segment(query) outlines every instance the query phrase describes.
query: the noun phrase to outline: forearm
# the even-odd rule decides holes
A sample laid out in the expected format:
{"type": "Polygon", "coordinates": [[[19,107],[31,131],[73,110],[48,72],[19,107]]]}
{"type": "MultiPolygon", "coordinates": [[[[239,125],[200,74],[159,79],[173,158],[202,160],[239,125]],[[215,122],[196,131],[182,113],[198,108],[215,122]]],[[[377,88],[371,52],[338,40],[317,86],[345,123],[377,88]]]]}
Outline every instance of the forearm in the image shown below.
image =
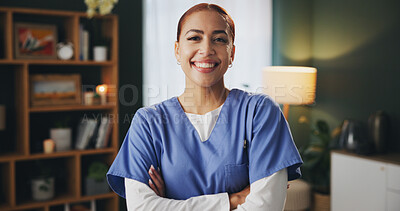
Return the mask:
{"type": "Polygon", "coordinates": [[[285,197],[286,199],[287,183],[287,172],[286,168],[279,171],[268,177],[264,178],[252,183],[250,187],[251,190],[249,194],[246,198],[245,202],[237,207],[236,211],[246,211],[244,210],[253,211],[282,211],[284,207],[285,197]]]}
{"type": "Polygon", "coordinates": [[[177,210],[181,211],[188,210],[194,211],[215,210],[229,210],[229,201],[228,194],[224,193],[208,195],[204,195],[190,198],[186,200],[177,200],[160,197],[151,189],[146,185],[142,183],[135,180],[125,178],[126,201],[128,210],[134,211],[149,210],[177,210]]]}

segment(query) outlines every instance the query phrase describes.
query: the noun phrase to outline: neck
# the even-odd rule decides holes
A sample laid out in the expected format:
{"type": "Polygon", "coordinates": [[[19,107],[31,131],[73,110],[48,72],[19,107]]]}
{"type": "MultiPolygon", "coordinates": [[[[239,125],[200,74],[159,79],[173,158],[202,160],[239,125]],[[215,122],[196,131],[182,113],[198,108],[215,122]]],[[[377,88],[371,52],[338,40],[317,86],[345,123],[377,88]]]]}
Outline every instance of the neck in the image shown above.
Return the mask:
{"type": "Polygon", "coordinates": [[[178,97],[178,101],[179,100],[185,112],[197,114],[204,114],[217,108],[222,105],[225,101],[230,91],[224,86],[224,83],[220,84],[210,87],[186,86],[184,93],[178,97]]]}

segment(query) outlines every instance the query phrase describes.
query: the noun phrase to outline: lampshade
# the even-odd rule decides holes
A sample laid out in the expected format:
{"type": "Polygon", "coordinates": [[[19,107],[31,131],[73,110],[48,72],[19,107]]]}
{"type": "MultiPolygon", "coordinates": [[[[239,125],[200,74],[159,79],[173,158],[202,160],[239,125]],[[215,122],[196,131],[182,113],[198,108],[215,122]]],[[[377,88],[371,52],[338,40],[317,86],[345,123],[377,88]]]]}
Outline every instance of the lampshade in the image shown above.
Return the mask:
{"type": "Polygon", "coordinates": [[[317,72],[316,68],[311,67],[289,66],[271,66],[263,68],[263,79],[264,93],[268,95],[274,99],[277,103],[282,104],[290,104],[299,105],[310,104],[314,103],[315,98],[316,82],[316,76],[317,72]]]}

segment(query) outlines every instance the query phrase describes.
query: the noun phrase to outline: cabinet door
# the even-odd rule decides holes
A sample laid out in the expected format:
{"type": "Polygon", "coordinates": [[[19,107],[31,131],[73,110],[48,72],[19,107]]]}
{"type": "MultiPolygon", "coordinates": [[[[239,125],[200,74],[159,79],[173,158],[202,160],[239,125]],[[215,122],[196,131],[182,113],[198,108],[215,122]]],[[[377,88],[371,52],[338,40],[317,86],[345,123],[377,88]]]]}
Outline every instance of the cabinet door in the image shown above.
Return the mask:
{"type": "Polygon", "coordinates": [[[378,211],[376,210],[384,211],[386,202],[385,195],[386,197],[386,164],[381,162],[374,161],[337,153],[332,153],[331,177],[332,179],[331,184],[332,188],[331,189],[332,211],[354,211],[358,210],[367,211],[378,211]]]}
{"type": "Polygon", "coordinates": [[[399,211],[400,209],[400,166],[398,165],[388,164],[387,167],[387,211],[399,211]]]}

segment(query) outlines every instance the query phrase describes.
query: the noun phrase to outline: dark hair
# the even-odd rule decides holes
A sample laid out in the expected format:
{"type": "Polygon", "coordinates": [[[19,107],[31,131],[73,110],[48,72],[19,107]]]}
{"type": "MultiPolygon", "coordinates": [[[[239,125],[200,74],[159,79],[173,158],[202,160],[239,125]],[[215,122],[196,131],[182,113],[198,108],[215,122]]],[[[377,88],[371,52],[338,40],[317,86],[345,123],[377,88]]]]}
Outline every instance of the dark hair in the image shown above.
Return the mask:
{"type": "Polygon", "coordinates": [[[206,10],[210,11],[214,11],[218,13],[223,17],[227,24],[229,29],[228,33],[231,35],[232,39],[232,43],[234,42],[235,34],[235,27],[233,19],[230,16],[226,11],[226,10],[219,6],[214,4],[202,3],[201,3],[192,7],[183,14],[180,19],[178,23],[177,32],[177,40],[179,43],[179,38],[181,33],[182,27],[182,26],[189,15],[193,14],[193,13],[206,10]]]}

